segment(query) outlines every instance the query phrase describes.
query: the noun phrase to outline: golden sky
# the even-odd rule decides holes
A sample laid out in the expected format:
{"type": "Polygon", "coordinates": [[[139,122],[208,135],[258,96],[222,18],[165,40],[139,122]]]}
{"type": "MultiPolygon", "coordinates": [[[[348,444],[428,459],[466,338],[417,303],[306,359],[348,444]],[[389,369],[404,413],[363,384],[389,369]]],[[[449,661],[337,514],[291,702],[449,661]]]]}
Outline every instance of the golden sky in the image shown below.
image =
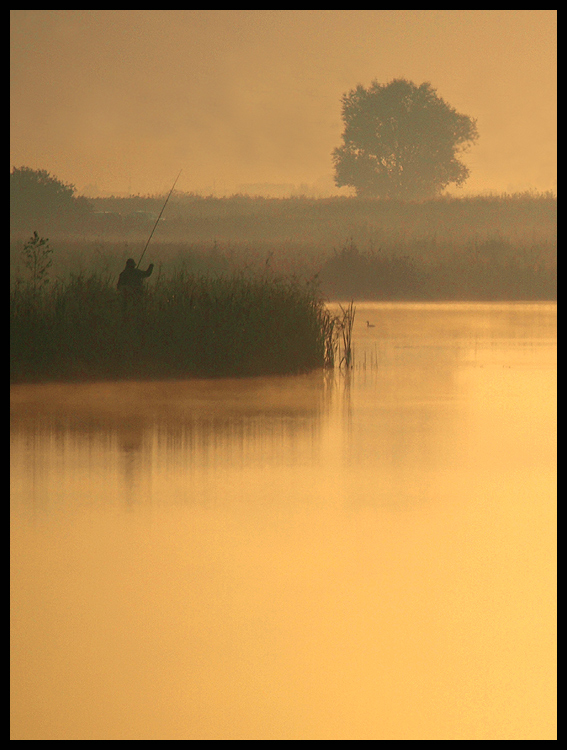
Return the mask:
{"type": "Polygon", "coordinates": [[[402,76],[418,84],[429,80],[440,96],[460,112],[477,119],[480,140],[465,158],[472,175],[459,194],[485,191],[556,190],[557,86],[556,10],[11,10],[11,166],[43,169],[89,193],[165,193],[183,169],[177,188],[184,191],[231,193],[257,183],[306,185],[333,192],[331,151],[342,142],[341,95],[358,84],[385,83],[402,76]]]}

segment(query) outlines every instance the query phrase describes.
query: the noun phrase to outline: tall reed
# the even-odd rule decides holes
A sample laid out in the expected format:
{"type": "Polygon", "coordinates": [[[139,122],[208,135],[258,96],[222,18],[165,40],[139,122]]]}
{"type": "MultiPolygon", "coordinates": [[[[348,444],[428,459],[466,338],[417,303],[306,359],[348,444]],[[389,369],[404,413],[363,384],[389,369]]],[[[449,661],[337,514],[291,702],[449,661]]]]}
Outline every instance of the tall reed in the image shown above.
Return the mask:
{"type": "Polygon", "coordinates": [[[352,368],[354,360],[354,354],[352,342],[352,332],[356,310],[353,300],[346,307],[344,307],[339,303],[341,315],[334,315],[328,314],[326,322],[328,329],[327,339],[328,343],[328,353],[327,358],[329,366],[333,366],[337,365],[346,369],[352,368]]]}

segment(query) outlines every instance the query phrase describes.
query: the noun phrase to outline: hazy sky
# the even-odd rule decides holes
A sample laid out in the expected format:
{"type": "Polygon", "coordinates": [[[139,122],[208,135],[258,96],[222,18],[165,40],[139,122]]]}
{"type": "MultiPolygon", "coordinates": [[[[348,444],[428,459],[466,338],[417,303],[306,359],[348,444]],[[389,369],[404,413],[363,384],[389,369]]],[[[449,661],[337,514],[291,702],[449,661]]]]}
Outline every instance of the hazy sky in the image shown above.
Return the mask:
{"type": "Polygon", "coordinates": [[[164,193],[182,168],[178,189],[186,191],[229,193],[253,183],[316,184],[332,189],[331,151],[342,142],[341,95],[358,84],[385,83],[400,76],[419,84],[428,80],[452,107],[477,119],[480,139],[465,158],[472,175],[462,192],[536,190],[556,190],[557,82],[556,10],[11,10],[11,165],[45,169],[82,192],[90,185],[103,192],[164,193]]]}

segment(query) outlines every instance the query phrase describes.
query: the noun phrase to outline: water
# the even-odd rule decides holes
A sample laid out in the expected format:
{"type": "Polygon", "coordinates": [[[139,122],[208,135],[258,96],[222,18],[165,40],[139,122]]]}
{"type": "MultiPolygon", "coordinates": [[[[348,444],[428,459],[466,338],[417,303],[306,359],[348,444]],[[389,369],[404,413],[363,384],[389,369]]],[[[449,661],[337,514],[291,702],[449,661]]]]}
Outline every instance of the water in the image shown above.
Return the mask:
{"type": "Polygon", "coordinates": [[[11,389],[11,447],[12,739],[485,740],[555,739],[556,305],[555,304],[357,304],[354,371],[296,377],[198,382],[18,386],[11,389]]]}

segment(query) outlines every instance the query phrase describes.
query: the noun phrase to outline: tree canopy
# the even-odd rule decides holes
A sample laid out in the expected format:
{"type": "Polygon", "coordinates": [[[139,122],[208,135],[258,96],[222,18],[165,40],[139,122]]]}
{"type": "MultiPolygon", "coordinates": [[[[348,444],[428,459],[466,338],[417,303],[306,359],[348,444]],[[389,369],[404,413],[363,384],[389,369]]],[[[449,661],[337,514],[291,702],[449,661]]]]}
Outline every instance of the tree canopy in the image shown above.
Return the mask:
{"type": "Polygon", "coordinates": [[[21,167],[12,169],[10,176],[10,209],[11,227],[16,228],[36,229],[36,225],[43,228],[47,225],[55,225],[61,222],[78,218],[91,210],[90,203],[84,197],[74,197],[75,189],[73,185],[64,183],[45,170],[34,170],[28,167],[21,167]]]}
{"type": "Polygon", "coordinates": [[[470,117],[459,113],[440,97],[429,82],[418,86],[404,79],[397,79],[381,86],[376,80],[367,89],[361,85],[342,96],[343,145],[333,151],[336,185],[354,187],[358,196],[416,200],[434,197],[450,184],[462,185],[469,176],[469,169],[458,159],[458,155],[468,149],[478,138],[476,121],[470,117]]]}

